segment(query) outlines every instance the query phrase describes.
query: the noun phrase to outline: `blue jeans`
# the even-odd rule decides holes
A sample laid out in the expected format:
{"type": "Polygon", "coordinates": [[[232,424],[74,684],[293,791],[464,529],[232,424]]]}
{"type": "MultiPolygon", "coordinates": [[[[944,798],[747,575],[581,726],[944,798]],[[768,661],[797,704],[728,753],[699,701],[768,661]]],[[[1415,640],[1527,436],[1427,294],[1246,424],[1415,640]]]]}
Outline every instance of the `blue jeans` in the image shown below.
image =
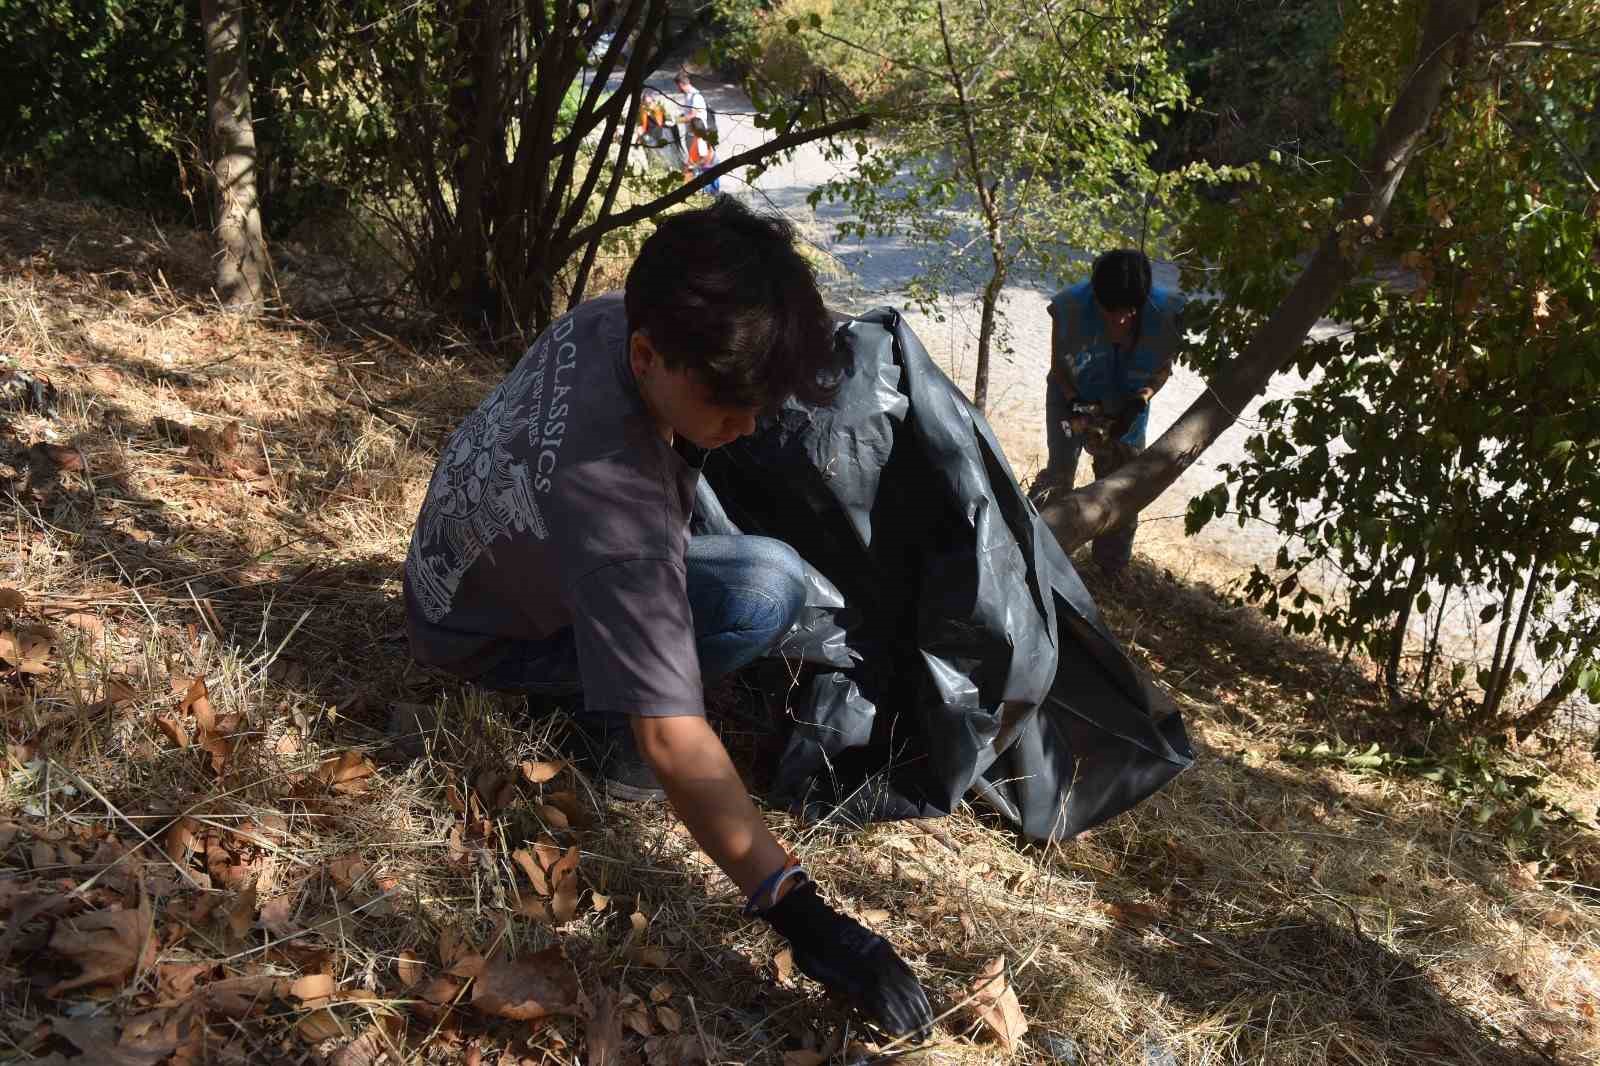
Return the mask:
{"type": "MultiPolygon", "coordinates": [[[[1047,465],[1037,481],[1063,493],[1075,488],[1076,472],[1085,443],[1083,436],[1069,433],[1065,425],[1070,413],[1067,401],[1055,383],[1047,381],[1046,411],[1047,465]]],[[[1136,517],[1094,540],[1091,554],[1096,565],[1107,574],[1117,574],[1130,563],[1137,524],[1136,517]]],[[[1095,479],[1107,477],[1144,449],[1146,442],[1146,423],[1141,421],[1138,429],[1127,437],[1114,442],[1100,454],[1091,453],[1095,479]]]]}
{"type": "MultiPolygon", "coordinates": [[[[686,554],[687,595],[691,611],[702,678],[706,683],[731,673],[772,651],[799,615],[806,601],[806,581],[799,555],[786,543],[766,537],[742,535],[708,535],[689,538],[686,554]]],[[[538,641],[507,641],[505,655],[474,681],[487,688],[541,695],[573,695],[582,691],[574,631],[570,626],[538,641]]]]}

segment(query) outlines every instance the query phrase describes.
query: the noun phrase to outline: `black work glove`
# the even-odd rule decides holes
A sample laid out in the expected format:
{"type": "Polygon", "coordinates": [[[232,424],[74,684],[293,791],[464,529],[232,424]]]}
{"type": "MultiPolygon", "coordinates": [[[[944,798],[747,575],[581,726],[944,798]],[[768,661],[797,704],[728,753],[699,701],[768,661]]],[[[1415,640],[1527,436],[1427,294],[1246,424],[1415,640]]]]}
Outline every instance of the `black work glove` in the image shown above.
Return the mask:
{"type": "Polygon", "coordinates": [[[761,914],[791,945],[794,961],[800,970],[868,1015],[878,1026],[893,1036],[930,1029],[934,1020],[929,1002],[914,974],[886,940],[829,906],[821,897],[814,883],[807,882],[789,892],[776,904],[761,914]]]}

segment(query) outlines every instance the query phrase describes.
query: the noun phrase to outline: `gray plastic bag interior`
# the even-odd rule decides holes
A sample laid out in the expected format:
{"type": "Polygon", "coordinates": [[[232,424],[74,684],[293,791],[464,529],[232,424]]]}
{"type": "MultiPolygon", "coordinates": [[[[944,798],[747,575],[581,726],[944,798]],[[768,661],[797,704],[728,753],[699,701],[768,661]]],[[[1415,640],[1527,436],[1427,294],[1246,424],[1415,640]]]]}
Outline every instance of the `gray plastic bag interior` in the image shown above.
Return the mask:
{"type": "Polygon", "coordinates": [[[751,437],[710,454],[696,501],[695,532],[754,532],[788,541],[808,564],[811,590],[806,610],[777,653],[807,665],[808,684],[790,700],[791,729],[773,785],[774,797],[811,819],[853,823],[948,814],[966,797],[990,806],[1032,839],[1065,839],[1136,805],[1194,761],[1177,709],[1136,668],[1106,628],[1074,568],[1024,495],[986,421],[937,367],[896,311],[883,307],[841,324],[835,339],[851,349],[854,363],[833,407],[815,408],[791,402],[751,437]]]}

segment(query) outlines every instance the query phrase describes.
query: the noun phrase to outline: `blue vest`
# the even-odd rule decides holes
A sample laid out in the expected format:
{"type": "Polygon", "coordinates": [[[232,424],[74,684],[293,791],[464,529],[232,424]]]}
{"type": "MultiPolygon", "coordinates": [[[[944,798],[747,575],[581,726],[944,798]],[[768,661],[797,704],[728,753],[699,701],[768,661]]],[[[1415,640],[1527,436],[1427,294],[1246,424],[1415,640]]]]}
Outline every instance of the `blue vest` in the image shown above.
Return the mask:
{"type": "MultiPolygon", "coordinates": [[[[1105,320],[1093,298],[1091,283],[1087,280],[1058,291],[1049,303],[1056,347],[1066,365],[1060,370],[1070,370],[1077,394],[1083,400],[1100,402],[1105,412],[1114,417],[1139,389],[1146,387],[1154,375],[1173,360],[1182,336],[1181,314],[1186,298],[1175,290],[1153,287],[1141,316],[1139,337],[1131,351],[1117,351],[1108,340],[1105,320]]],[[[1124,439],[1132,443],[1142,438],[1148,418],[1148,409],[1135,419],[1124,439]]]]}

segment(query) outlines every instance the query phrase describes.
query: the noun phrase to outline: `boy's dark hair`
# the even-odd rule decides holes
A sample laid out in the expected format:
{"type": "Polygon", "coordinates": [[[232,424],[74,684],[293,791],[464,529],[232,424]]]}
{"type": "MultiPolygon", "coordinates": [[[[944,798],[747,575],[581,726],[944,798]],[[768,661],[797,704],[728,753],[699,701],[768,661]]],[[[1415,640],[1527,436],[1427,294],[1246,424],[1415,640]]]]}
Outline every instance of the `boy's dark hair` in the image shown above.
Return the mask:
{"type": "Polygon", "coordinates": [[[1149,259],[1143,252],[1131,249],[1118,249],[1104,253],[1095,260],[1092,271],[1091,282],[1095,299],[1107,310],[1142,310],[1149,296],[1152,286],[1152,271],[1149,259]]]}
{"type": "Polygon", "coordinates": [[[625,306],[629,329],[643,331],[671,369],[691,368],[708,386],[716,403],[773,410],[791,396],[811,404],[825,404],[833,398],[848,355],[838,346],[810,265],[795,247],[793,228],[782,219],[755,215],[733,198],[723,196],[711,207],[672,215],[661,222],[644,243],[626,278],[625,306]]]}

